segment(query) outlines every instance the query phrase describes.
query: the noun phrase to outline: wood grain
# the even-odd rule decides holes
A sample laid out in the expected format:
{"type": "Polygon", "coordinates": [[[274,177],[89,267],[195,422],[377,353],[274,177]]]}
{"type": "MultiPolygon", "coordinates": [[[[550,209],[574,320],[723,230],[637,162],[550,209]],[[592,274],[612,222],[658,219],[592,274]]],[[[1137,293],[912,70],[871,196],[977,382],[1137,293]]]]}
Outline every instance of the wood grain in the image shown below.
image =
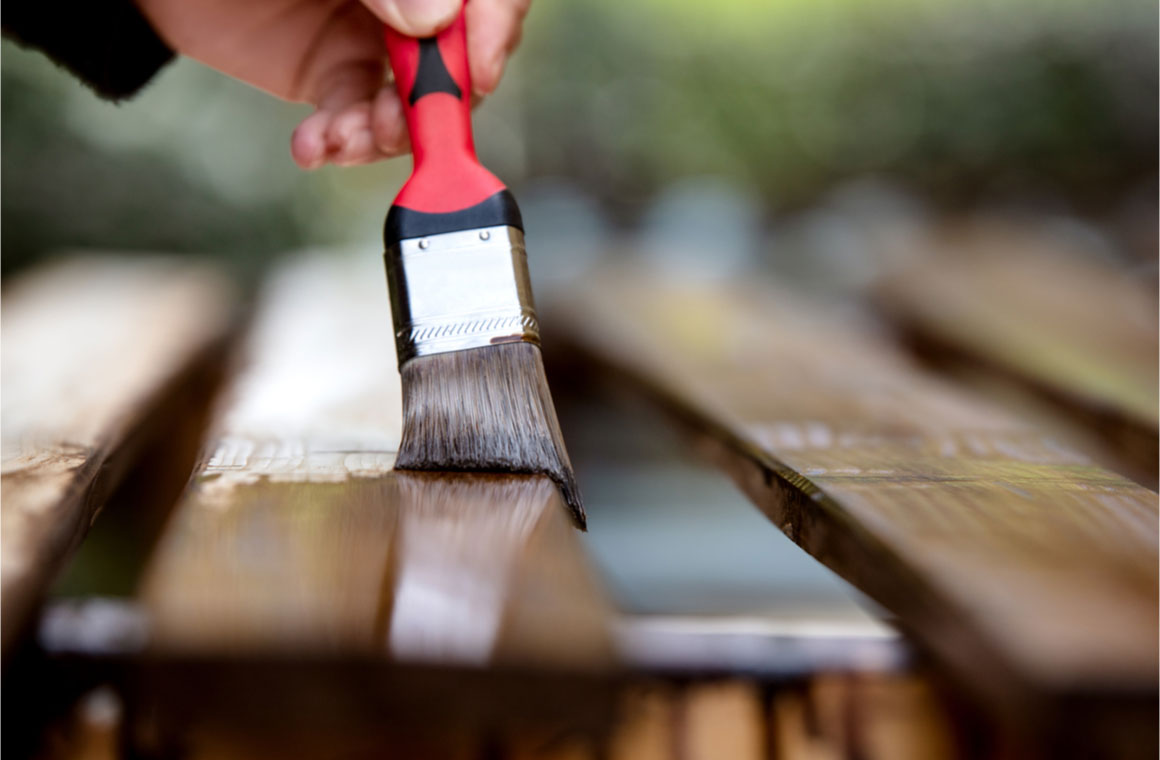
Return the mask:
{"type": "Polygon", "coordinates": [[[150,630],[145,652],[125,662],[132,731],[146,749],[150,736],[187,737],[199,747],[244,740],[269,752],[293,750],[343,755],[430,735],[483,737],[512,721],[546,725],[572,721],[589,729],[607,720],[613,703],[608,672],[613,660],[608,608],[553,483],[543,477],[452,473],[403,473],[392,470],[400,433],[401,394],[392,346],[389,305],[379,256],[327,252],[293,259],[271,277],[260,295],[251,331],[240,352],[239,373],[224,391],[203,463],[169,521],[144,573],[138,598],[150,630]]]}
{"type": "Polygon", "coordinates": [[[899,350],[856,323],[824,315],[787,293],[735,283],[711,285],[620,268],[593,277],[555,317],[557,334],[567,330],[575,347],[624,384],[643,390],[695,436],[751,497],[793,540],[892,611],[922,645],[1002,715],[1018,715],[1024,724],[1068,730],[1052,721],[1083,700],[1084,708],[1117,710],[1115,698],[1155,705],[1157,660],[1157,495],[1099,467],[1012,416],[917,370],[899,350]]]}
{"type": "Polygon", "coordinates": [[[390,336],[390,314],[379,260],[372,256],[319,255],[298,260],[274,276],[263,294],[239,375],[223,398],[210,454],[175,513],[145,574],[140,597],[151,621],[155,652],[188,655],[355,657],[446,665],[538,664],[581,669],[604,666],[612,658],[606,606],[551,481],[533,476],[397,473],[392,468],[399,438],[401,396],[390,336]]]}
{"type": "Polygon", "coordinates": [[[211,269],[170,259],[100,257],[65,260],[20,278],[4,291],[2,323],[3,447],[2,502],[0,513],[3,611],[2,646],[7,656],[41,597],[98,514],[106,498],[153,438],[166,432],[165,414],[195,415],[193,408],[170,408],[191,404],[187,385],[201,382],[209,364],[221,362],[234,311],[234,294],[226,281],[211,269]]]}
{"type": "Polygon", "coordinates": [[[1067,248],[1047,238],[993,222],[978,221],[945,227],[920,243],[926,254],[879,285],[875,301],[922,354],[956,368],[961,364],[1019,384],[1055,405],[1057,412],[1087,429],[1128,473],[1153,488],[1156,482],[1159,397],[1158,330],[1155,284],[1067,248]]]}

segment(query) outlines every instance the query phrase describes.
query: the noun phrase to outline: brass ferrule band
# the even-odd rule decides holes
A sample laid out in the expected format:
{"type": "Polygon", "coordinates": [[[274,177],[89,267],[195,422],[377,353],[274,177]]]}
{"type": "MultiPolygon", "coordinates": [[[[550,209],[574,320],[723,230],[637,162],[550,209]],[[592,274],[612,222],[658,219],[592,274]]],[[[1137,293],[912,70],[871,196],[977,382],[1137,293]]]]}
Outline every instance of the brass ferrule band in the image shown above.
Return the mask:
{"type": "Polygon", "coordinates": [[[512,226],[496,226],[403,240],[387,249],[385,258],[399,368],[415,357],[517,341],[540,343],[539,326],[535,311],[522,231],[512,226]]]}

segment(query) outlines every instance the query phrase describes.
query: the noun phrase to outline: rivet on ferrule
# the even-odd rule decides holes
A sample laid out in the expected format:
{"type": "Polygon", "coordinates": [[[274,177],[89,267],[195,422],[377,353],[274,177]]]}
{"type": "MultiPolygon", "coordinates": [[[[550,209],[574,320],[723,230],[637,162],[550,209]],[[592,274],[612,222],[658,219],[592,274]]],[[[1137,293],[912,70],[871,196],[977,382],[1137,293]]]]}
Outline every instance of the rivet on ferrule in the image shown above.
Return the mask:
{"type": "Polygon", "coordinates": [[[517,341],[539,343],[539,327],[534,306],[522,231],[515,227],[499,226],[478,230],[468,230],[403,240],[387,249],[385,256],[399,368],[414,357],[517,341]]]}

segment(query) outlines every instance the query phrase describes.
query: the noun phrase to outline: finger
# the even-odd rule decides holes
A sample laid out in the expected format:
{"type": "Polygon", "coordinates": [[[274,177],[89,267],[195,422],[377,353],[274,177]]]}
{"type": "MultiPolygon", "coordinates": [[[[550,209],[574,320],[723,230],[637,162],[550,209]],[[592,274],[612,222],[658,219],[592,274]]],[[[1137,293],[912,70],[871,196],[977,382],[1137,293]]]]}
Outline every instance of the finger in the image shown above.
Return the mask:
{"type": "Polygon", "coordinates": [[[352,104],[369,101],[382,85],[385,71],[383,62],[352,62],[336,68],[320,82],[315,102],[319,109],[333,112],[337,112],[352,104]]]}
{"type": "Polygon", "coordinates": [[[378,149],[374,142],[371,132],[369,128],[363,131],[356,132],[348,138],[341,152],[330,157],[330,162],[337,166],[346,167],[362,165],[387,158],[378,149]]]}
{"type": "Polygon", "coordinates": [[[410,150],[409,136],[403,113],[401,100],[393,85],[381,89],[376,96],[371,108],[371,129],[377,149],[386,156],[395,156],[404,154],[410,150]]]}
{"type": "Polygon", "coordinates": [[[529,8],[529,0],[472,0],[466,7],[467,41],[473,88],[476,94],[487,95],[494,91],[501,79],[507,58],[519,43],[521,37],[523,20],[529,8]]]}
{"type": "Polygon", "coordinates": [[[294,160],[301,168],[310,170],[318,168],[325,164],[327,155],[327,147],[326,134],[333,115],[326,111],[317,111],[300,123],[293,133],[291,139],[291,153],[294,160]]]}
{"type": "Polygon", "coordinates": [[[401,33],[414,37],[429,37],[450,24],[459,12],[462,0],[363,0],[364,4],[382,21],[401,33]]]}
{"type": "Polygon", "coordinates": [[[364,163],[376,157],[378,153],[371,130],[371,103],[365,101],[348,106],[336,114],[331,120],[325,136],[327,149],[326,156],[328,161],[340,166],[364,163]]]}
{"type": "MultiPolygon", "coordinates": [[[[336,119],[350,107],[360,103],[366,105],[381,84],[382,78],[382,67],[371,64],[355,62],[337,68],[321,80],[314,97],[319,109],[296,128],[291,138],[291,154],[297,164],[305,169],[318,169],[343,146],[334,144],[338,133],[333,131],[336,119]]],[[[341,129],[348,132],[351,128],[348,121],[342,121],[341,129]]]]}
{"type": "MultiPolygon", "coordinates": [[[[308,23],[315,34],[292,62],[297,66],[282,65],[293,73],[291,99],[333,109],[357,99],[369,98],[382,84],[386,68],[386,53],[381,21],[361,3],[354,2],[308,23]],[[346,102],[337,104],[330,102],[337,98],[346,102]]],[[[296,3],[296,8],[333,6],[337,3],[296,3]]],[[[269,61],[267,66],[275,66],[277,62],[269,61]]],[[[260,57],[259,53],[251,53],[250,57],[260,57]]]]}

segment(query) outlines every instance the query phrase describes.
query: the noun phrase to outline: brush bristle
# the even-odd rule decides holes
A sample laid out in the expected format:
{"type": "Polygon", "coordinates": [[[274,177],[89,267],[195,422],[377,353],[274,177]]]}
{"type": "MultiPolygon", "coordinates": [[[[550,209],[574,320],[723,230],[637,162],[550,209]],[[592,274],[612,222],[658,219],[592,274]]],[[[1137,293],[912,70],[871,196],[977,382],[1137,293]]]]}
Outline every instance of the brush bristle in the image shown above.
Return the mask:
{"type": "Polygon", "coordinates": [[[399,469],[480,471],[545,474],[557,484],[579,527],[585,527],[586,517],[549,391],[540,349],[532,343],[516,342],[414,358],[402,367],[403,429],[396,465],[399,469]]]}

